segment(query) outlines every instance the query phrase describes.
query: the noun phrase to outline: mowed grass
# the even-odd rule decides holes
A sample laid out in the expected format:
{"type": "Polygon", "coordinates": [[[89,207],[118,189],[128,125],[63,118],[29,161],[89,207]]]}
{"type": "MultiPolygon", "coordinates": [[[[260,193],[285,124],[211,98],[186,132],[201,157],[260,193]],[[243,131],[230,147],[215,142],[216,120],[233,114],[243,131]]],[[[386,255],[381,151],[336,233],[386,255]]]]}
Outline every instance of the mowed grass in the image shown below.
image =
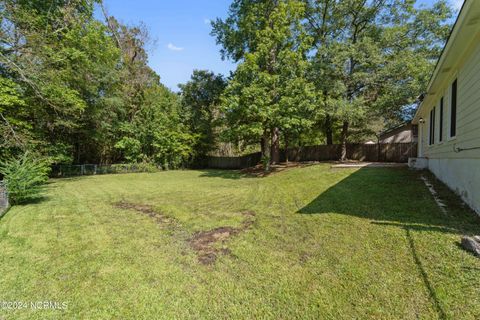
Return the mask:
{"type": "Polygon", "coordinates": [[[66,310],[0,310],[0,319],[224,319],[228,318],[299,319],[480,319],[480,260],[459,248],[460,235],[480,233],[480,220],[441,184],[435,184],[441,196],[448,204],[448,215],[441,213],[420,177],[421,173],[396,168],[332,169],[326,163],[287,171],[264,178],[246,176],[234,171],[177,171],[143,174],[96,176],[51,181],[45,199],[36,203],[13,207],[0,221],[0,301],[55,301],[68,303],[66,310]],[[229,250],[219,251],[215,263],[202,264],[190,241],[195,234],[220,227],[239,228],[240,232],[214,245],[229,250]],[[151,207],[169,220],[159,220],[136,210],[119,208],[114,205],[121,202],[151,207]],[[247,228],[241,229],[246,212],[255,212],[254,223],[247,228]]]}

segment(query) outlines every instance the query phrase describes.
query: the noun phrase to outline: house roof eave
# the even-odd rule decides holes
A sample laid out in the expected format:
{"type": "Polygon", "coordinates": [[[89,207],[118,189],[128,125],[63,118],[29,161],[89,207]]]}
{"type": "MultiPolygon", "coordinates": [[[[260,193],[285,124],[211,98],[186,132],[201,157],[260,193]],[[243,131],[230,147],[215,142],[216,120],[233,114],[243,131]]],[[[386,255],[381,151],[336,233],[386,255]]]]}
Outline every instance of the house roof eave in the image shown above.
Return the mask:
{"type": "Polygon", "coordinates": [[[476,0],[465,0],[453,26],[448,38],[442,50],[440,57],[437,62],[435,66],[434,71],[431,77],[427,86],[427,90],[422,101],[419,105],[412,120],[412,124],[418,124],[420,119],[420,114],[432,90],[432,87],[435,81],[439,76],[440,71],[443,67],[444,63],[453,47],[455,43],[468,14],[470,8],[475,1],[476,0]]]}

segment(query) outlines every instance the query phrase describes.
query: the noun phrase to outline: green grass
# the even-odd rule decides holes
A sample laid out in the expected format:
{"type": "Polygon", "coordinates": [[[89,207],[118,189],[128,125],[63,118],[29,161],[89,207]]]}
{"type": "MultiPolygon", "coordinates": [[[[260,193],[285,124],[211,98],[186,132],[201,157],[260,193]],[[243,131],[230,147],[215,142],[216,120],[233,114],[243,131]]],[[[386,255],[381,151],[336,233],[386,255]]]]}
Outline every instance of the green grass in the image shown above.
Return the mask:
{"type": "Polygon", "coordinates": [[[308,319],[438,319],[480,319],[480,260],[461,249],[458,244],[462,234],[480,234],[480,221],[441,184],[435,186],[448,205],[448,216],[441,213],[417,173],[402,169],[373,168],[355,169],[334,169],[322,164],[283,172],[264,178],[254,178],[232,171],[178,171],[144,174],[97,176],[51,181],[45,198],[37,203],[13,207],[0,221],[0,301],[56,301],[69,303],[67,310],[0,310],[0,319],[55,319],[62,318],[95,319],[208,319],[231,318],[308,319]],[[229,254],[219,254],[214,264],[202,265],[188,240],[196,233],[226,226],[241,228],[246,210],[256,212],[254,224],[222,244],[229,249],[229,254]],[[113,206],[119,201],[150,206],[174,223],[159,223],[149,215],[113,206]]]}

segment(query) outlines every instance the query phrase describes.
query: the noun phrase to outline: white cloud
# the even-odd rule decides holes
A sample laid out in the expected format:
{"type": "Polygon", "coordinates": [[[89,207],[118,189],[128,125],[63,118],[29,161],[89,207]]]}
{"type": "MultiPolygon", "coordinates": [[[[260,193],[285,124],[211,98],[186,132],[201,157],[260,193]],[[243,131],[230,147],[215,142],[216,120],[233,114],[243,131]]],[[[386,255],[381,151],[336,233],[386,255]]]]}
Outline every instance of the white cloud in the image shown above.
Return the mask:
{"type": "Polygon", "coordinates": [[[210,25],[212,21],[210,19],[206,18],[205,17],[204,22],[205,24],[210,25]]]}
{"type": "Polygon", "coordinates": [[[460,10],[464,2],[464,0],[450,0],[450,2],[454,9],[459,10],[460,10]]]}
{"type": "Polygon", "coordinates": [[[168,49],[174,51],[181,51],[185,49],[182,47],[178,47],[171,43],[170,42],[167,46],[168,49]]]}

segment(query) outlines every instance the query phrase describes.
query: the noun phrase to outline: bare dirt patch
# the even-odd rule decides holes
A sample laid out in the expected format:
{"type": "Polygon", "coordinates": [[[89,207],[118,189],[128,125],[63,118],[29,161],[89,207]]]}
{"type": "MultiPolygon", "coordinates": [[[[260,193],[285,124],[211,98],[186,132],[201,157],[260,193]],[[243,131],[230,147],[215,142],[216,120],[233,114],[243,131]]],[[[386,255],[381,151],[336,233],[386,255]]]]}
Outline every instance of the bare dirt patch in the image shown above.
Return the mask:
{"type": "Polygon", "coordinates": [[[191,247],[197,254],[198,260],[201,264],[208,265],[213,264],[216,260],[218,255],[221,254],[225,255],[231,253],[229,249],[225,245],[226,241],[233,237],[250,228],[254,222],[255,213],[251,211],[241,212],[245,219],[242,223],[241,227],[236,228],[230,227],[219,227],[208,231],[196,232],[189,241],[191,247]],[[222,244],[220,249],[218,244],[222,244]]]}
{"type": "MultiPolygon", "coordinates": [[[[226,246],[227,240],[250,228],[254,222],[255,218],[255,212],[251,211],[245,211],[240,213],[244,218],[240,227],[235,228],[226,226],[220,227],[208,231],[196,232],[188,241],[190,247],[194,250],[197,255],[199,262],[204,265],[212,265],[216,260],[218,255],[228,255],[232,253],[226,246]]],[[[165,224],[170,225],[174,223],[174,219],[166,216],[150,205],[138,204],[122,201],[114,204],[114,207],[125,210],[132,210],[146,215],[154,219],[160,224],[165,224]]]]}
{"type": "Polygon", "coordinates": [[[132,210],[146,215],[150,217],[155,219],[157,222],[162,224],[175,222],[172,218],[166,216],[157,210],[152,206],[148,205],[131,203],[123,201],[114,204],[114,207],[125,210],[132,210]]]}

